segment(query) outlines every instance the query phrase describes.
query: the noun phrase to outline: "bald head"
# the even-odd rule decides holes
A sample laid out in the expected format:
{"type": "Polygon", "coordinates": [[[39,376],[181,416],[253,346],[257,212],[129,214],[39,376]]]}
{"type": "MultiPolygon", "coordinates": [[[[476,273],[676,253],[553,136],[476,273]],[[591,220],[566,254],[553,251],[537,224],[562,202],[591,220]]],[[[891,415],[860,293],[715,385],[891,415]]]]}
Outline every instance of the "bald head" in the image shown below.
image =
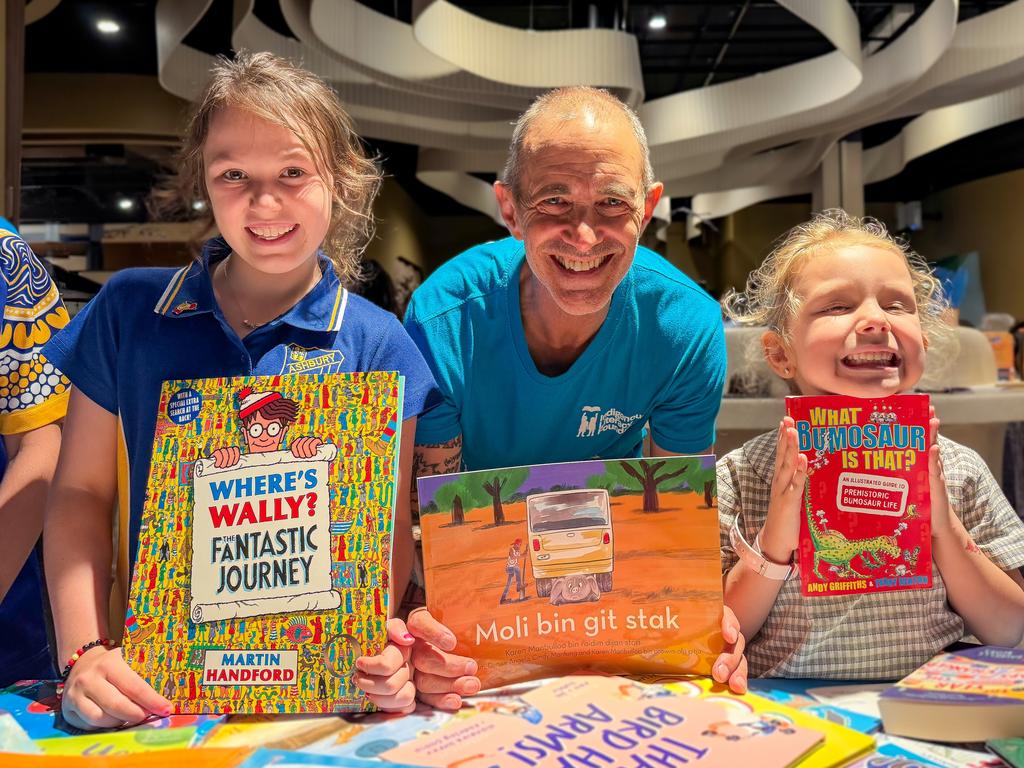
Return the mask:
{"type": "Polygon", "coordinates": [[[607,90],[585,86],[574,86],[552,90],[538,97],[520,117],[515,125],[508,158],[502,176],[502,182],[518,196],[522,172],[522,166],[531,152],[557,136],[560,128],[567,123],[578,123],[587,129],[598,130],[601,124],[624,122],[628,124],[643,159],[642,182],[646,190],[655,182],[645,133],[636,113],[607,90]]]}

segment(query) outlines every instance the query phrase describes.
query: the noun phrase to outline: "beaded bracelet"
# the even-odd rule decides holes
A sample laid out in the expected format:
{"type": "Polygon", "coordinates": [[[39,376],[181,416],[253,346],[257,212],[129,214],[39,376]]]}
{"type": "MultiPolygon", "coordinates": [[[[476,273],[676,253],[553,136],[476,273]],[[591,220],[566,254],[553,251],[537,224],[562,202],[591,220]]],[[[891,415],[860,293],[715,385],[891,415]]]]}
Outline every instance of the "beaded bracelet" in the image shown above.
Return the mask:
{"type": "Polygon", "coordinates": [[[99,646],[109,649],[113,645],[109,639],[105,638],[99,638],[88,643],[77,649],[71,656],[63,670],[60,677],[62,681],[66,681],[73,667],[84,653],[93,648],[99,646]]]}
{"type": "Polygon", "coordinates": [[[60,681],[57,683],[55,692],[58,704],[61,702],[66,681],[72,669],[77,662],[86,652],[95,647],[100,646],[109,649],[114,645],[108,638],[99,638],[88,643],[77,649],[70,657],[60,676],[60,681]]]}

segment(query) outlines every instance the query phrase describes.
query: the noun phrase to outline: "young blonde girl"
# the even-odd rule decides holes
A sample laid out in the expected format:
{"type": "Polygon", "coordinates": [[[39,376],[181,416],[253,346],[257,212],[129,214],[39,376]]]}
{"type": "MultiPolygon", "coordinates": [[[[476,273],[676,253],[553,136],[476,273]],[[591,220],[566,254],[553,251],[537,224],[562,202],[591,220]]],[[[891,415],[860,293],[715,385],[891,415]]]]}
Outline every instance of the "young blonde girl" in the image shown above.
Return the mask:
{"type": "MultiPolygon", "coordinates": [[[[893,679],[907,674],[968,630],[984,643],[1014,645],[1024,636],[1024,584],[1017,569],[1024,564],[1024,526],[1001,492],[984,462],[973,450],[937,435],[939,421],[932,415],[929,457],[934,585],[929,589],[859,595],[802,597],[798,578],[784,579],[785,568],[768,568],[773,577],[764,576],[736,551],[757,541],[767,563],[785,566],[793,561],[798,539],[807,462],[798,450],[793,420],[786,416],[777,430],[755,438],[718,460],[717,473],[726,603],[735,611],[748,642],[746,650],[751,676],[860,679],[893,679]],[[729,533],[735,521],[742,536],[733,547],[729,533]]],[[[929,340],[942,332],[940,288],[925,264],[876,221],[829,210],[790,231],[749,279],[745,293],[728,295],[722,305],[736,323],[763,326],[762,349],[769,366],[798,394],[882,397],[912,390],[922,374],[929,340]]]]}
{"type": "MultiPolygon", "coordinates": [[[[412,557],[407,485],[416,417],[435,391],[430,371],[397,319],[347,291],[345,286],[358,272],[359,255],[372,229],[371,205],[381,179],[332,91],[317,77],[267,53],[218,62],[196,107],[184,140],[176,192],[183,209],[204,202],[221,235],[206,242],[200,260],[182,269],[131,269],[118,272],[45,352],[73,383],[64,441],[44,526],[48,578],[60,661],[89,645],[68,674],[62,702],[63,716],[75,727],[104,727],[137,722],[152,714],[167,714],[171,704],[127,667],[117,646],[136,551],[161,381],[170,379],[286,373],[290,361],[323,362],[322,371],[398,370],[406,379],[396,524],[393,589],[400,596],[407,581],[412,557]],[[114,549],[109,513],[116,495],[119,508],[114,549]]],[[[400,620],[388,622],[389,643],[380,655],[358,659],[356,681],[384,710],[411,710],[415,693],[408,661],[414,640],[400,620]]]]}

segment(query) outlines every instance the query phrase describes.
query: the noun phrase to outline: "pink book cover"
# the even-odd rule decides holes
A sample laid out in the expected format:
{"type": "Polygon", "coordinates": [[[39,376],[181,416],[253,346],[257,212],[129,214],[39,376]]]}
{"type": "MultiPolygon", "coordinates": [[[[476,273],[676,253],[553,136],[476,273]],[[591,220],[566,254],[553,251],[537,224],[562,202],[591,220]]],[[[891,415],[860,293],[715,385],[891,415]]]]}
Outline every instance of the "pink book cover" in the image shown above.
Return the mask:
{"type": "Polygon", "coordinates": [[[471,768],[511,767],[532,768],[539,766],[683,765],[691,762],[709,768],[729,768],[753,764],[763,768],[786,768],[823,742],[823,734],[774,716],[766,716],[745,705],[741,699],[712,701],[676,696],[658,686],[640,687],[625,678],[568,676],[523,695],[524,707],[506,714],[486,713],[458,720],[432,734],[400,746],[381,755],[384,760],[425,766],[471,768]]]}
{"type": "Polygon", "coordinates": [[[931,587],[932,581],[928,448],[929,396],[916,394],[879,398],[856,398],[841,396],[787,397],[787,413],[794,419],[798,435],[798,448],[808,458],[808,477],[805,490],[798,557],[803,595],[813,596],[850,594],[931,587]]]}

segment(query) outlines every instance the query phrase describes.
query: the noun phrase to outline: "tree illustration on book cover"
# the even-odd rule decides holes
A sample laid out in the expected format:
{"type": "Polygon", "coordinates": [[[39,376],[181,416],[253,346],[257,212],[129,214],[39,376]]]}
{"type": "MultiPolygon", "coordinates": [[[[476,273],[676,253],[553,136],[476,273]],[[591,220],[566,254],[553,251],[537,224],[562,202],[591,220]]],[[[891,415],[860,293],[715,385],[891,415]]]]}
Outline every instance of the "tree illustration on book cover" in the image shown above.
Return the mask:
{"type": "Polygon", "coordinates": [[[699,456],[564,463],[461,473],[418,479],[428,607],[458,637],[458,652],[477,659],[484,687],[588,668],[611,673],[708,674],[721,648],[722,590],[714,456],[699,456]]]}
{"type": "Polygon", "coordinates": [[[373,707],[353,682],[355,658],[380,652],[385,643],[403,379],[396,373],[375,372],[364,374],[323,374],[220,378],[165,382],[161,393],[150,472],[126,622],[123,651],[127,662],[181,713],[275,713],[367,711],[373,707]]]}

